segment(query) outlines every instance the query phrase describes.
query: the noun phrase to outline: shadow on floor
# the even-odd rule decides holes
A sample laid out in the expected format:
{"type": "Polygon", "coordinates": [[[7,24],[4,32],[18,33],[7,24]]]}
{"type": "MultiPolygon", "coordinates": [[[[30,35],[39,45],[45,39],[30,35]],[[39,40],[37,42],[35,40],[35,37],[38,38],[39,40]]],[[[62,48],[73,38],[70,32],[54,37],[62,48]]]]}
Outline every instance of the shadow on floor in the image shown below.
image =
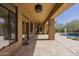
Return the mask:
{"type": "Polygon", "coordinates": [[[29,45],[25,46],[23,46],[12,56],[33,56],[36,44],[37,40],[36,38],[38,37],[36,35],[32,37],[29,42],[29,45]]]}

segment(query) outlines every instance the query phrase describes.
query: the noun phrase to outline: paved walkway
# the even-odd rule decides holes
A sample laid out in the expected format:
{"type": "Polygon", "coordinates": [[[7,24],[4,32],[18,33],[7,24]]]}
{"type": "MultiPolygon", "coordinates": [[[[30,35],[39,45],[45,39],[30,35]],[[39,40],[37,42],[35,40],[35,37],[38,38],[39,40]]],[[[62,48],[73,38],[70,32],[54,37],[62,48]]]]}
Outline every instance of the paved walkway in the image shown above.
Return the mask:
{"type": "MultiPolygon", "coordinates": [[[[69,40],[71,39],[66,39],[66,37],[64,36],[60,36],[60,34],[56,34],[55,39],[56,40],[37,40],[35,46],[34,44],[35,48],[33,49],[33,53],[30,55],[37,56],[79,56],[79,41],[69,40]]],[[[31,53],[32,48],[28,47],[30,48],[24,47],[22,47],[18,52],[17,51],[15,55],[29,55],[29,53],[31,53]],[[28,53],[27,51],[28,48],[28,53]],[[24,51],[24,52],[23,53],[23,51],[24,51]]],[[[30,45],[33,46],[33,44],[30,45]]]]}
{"type": "Polygon", "coordinates": [[[60,36],[60,34],[56,34],[55,38],[56,37],[55,39],[57,39],[55,40],[61,43],[63,46],[64,44],[64,48],[65,47],[71,52],[75,55],[77,56],[78,55],[79,57],[79,41],[68,39],[67,40],[66,36],[60,36]]]}

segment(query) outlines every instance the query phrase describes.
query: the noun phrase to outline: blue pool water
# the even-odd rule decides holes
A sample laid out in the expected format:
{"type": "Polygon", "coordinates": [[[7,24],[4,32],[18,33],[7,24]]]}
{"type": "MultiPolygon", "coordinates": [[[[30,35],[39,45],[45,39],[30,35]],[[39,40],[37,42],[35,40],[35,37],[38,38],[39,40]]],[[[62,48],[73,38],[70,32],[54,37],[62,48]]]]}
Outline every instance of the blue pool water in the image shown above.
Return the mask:
{"type": "Polygon", "coordinates": [[[79,34],[71,33],[73,34],[70,33],[65,36],[72,36],[79,37],[79,34]]]}
{"type": "Polygon", "coordinates": [[[67,35],[63,35],[68,37],[66,38],[72,38],[70,39],[75,38],[79,38],[79,34],[73,33],[68,33],[67,35]]]}

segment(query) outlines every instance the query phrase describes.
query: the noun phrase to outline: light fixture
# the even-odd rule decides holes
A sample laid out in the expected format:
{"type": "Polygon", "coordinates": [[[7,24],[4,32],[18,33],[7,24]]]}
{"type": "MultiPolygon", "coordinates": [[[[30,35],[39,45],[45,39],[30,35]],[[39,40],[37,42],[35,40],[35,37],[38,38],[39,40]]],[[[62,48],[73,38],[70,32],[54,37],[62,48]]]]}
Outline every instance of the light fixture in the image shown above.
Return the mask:
{"type": "Polygon", "coordinates": [[[42,10],[42,5],[38,4],[36,4],[35,7],[35,12],[40,13],[42,10]]]}

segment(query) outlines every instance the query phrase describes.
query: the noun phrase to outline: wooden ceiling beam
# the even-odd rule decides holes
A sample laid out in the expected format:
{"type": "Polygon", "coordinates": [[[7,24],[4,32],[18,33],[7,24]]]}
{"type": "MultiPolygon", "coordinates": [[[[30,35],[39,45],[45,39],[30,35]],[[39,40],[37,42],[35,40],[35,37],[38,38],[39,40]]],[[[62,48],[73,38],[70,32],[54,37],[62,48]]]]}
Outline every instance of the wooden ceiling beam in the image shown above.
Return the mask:
{"type": "Polygon", "coordinates": [[[74,3],[65,3],[53,14],[52,15],[50,18],[51,19],[55,18],[59,15],[61,14],[66,10],[71,7],[74,3]]]}
{"type": "Polygon", "coordinates": [[[48,16],[44,22],[45,24],[51,16],[59,9],[57,8],[60,8],[63,3],[56,3],[54,7],[52,9],[48,16]]]}

